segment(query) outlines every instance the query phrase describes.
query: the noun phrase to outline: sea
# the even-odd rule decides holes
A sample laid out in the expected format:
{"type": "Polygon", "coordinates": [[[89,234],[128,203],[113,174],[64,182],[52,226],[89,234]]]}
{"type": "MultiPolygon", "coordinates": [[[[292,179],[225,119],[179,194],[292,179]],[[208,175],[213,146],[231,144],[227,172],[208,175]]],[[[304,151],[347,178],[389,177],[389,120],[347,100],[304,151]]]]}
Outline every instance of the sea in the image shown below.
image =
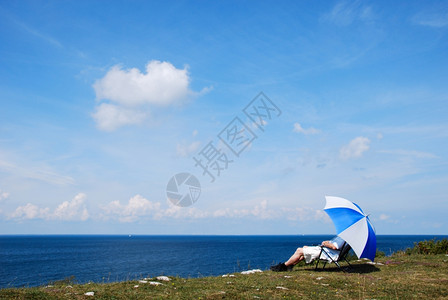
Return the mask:
{"type": "MultiPolygon", "coordinates": [[[[287,260],[297,247],[305,245],[318,245],[321,241],[331,239],[330,235],[234,236],[191,236],[187,235],[179,236],[172,235],[162,236],[122,235],[35,235],[29,236],[20,235],[16,236],[0,236],[0,288],[41,286],[62,280],[70,280],[77,283],[98,282],[104,283],[138,279],[162,275],[188,277],[217,276],[252,269],[266,270],[273,264],[287,260]]],[[[377,235],[377,249],[389,255],[396,251],[412,247],[417,241],[448,238],[440,235],[377,235]]]]}

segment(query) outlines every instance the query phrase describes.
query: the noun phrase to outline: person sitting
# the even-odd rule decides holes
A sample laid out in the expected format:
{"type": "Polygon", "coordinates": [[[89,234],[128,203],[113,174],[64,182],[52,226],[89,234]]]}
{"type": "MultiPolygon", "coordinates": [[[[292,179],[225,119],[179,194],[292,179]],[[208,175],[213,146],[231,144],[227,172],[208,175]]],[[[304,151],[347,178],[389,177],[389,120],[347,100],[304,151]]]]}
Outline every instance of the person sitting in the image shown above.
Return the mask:
{"type": "Polygon", "coordinates": [[[340,252],[334,250],[340,250],[343,246],[345,242],[342,238],[337,236],[329,241],[323,241],[320,246],[303,246],[302,248],[298,248],[295,252],[286,262],[282,262],[270,268],[273,271],[278,272],[287,271],[291,271],[295,265],[304,259],[307,264],[313,261],[318,258],[322,259],[331,260],[331,259],[336,260],[340,252]],[[326,251],[321,251],[322,247],[327,247],[326,251]]]}

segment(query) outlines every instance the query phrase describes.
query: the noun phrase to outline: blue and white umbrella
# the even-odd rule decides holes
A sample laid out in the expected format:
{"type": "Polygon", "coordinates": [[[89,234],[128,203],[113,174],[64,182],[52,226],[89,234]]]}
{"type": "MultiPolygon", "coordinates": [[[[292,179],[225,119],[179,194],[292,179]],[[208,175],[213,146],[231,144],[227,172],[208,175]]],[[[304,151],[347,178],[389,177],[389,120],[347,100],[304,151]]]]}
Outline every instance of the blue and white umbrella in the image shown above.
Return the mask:
{"type": "Polygon", "coordinates": [[[358,258],[367,258],[374,262],[376,251],[376,235],[369,218],[357,204],[343,198],[338,197],[326,196],[326,205],[324,209],[326,213],[330,216],[336,228],[337,235],[348,243],[354,251],[358,258]]]}

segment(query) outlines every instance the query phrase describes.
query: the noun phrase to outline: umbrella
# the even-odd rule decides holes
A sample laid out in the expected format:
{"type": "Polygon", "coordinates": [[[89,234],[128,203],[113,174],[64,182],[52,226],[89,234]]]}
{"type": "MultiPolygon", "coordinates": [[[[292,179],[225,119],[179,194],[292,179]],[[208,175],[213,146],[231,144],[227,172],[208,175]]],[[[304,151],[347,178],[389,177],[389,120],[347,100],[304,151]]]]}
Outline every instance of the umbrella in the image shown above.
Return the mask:
{"type": "Polygon", "coordinates": [[[326,196],[326,205],[324,209],[326,213],[330,216],[336,228],[337,235],[348,243],[354,251],[358,258],[367,258],[374,262],[376,251],[376,237],[375,232],[368,216],[364,214],[364,213],[358,205],[346,199],[338,197],[326,196]]]}

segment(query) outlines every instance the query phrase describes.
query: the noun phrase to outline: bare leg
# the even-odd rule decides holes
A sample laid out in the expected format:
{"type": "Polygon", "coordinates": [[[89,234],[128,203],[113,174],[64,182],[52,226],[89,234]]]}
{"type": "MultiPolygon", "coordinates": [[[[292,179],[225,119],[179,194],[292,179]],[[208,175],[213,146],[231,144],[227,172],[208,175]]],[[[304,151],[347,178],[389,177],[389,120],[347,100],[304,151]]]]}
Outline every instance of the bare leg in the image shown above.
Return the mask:
{"type": "Polygon", "coordinates": [[[298,248],[295,252],[289,259],[289,260],[285,262],[285,264],[286,266],[295,265],[299,262],[304,259],[303,248],[298,248]]]}

